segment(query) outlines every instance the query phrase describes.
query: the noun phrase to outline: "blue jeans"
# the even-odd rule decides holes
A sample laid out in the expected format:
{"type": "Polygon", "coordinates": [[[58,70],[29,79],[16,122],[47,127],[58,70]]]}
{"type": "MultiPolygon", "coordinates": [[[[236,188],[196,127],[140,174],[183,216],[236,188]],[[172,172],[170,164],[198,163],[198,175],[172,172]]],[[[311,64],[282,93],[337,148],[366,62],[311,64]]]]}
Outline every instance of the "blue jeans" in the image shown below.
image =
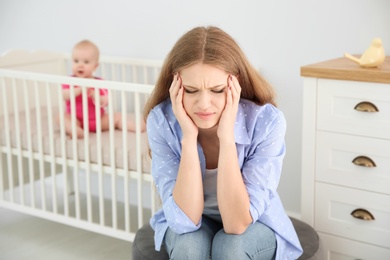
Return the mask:
{"type": "Polygon", "coordinates": [[[274,231],[267,226],[259,222],[250,225],[244,233],[240,235],[230,235],[225,233],[220,222],[211,219],[203,215],[202,225],[199,230],[189,233],[179,235],[168,228],[164,238],[164,244],[170,259],[177,260],[198,260],[207,259],[218,260],[243,260],[245,259],[260,260],[274,259],[277,245],[274,231]]]}

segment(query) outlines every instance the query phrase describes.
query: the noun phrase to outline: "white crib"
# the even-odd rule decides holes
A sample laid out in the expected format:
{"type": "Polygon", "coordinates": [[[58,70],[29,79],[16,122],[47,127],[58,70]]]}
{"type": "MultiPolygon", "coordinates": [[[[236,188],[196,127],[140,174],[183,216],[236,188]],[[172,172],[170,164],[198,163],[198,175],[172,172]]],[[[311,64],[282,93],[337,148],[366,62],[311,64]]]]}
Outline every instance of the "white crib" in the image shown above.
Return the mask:
{"type": "Polygon", "coordinates": [[[141,129],[142,112],[144,103],[152,91],[161,66],[161,61],[148,61],[110,57],[101,57],[97,75],[105,80],[82,79],[70,77],[70,55],[45,51],[33,51],[14,50],[0,56],[0,207],[13,210],[132,242],[136,231],[147,221],[155,210],[155,197],[151,175],[149,174],[150,166],[146,135],[141,129]],[[98,128],[96,133],[84,132],[85,137],[81,139],[72,138],[66,135],[64,129],[64,104],[61,89],[62,84],[83,87],[83,95],[86,95],[86,87],[105,88],[109,93],[109,102],[107,113],[111,116],[116,110],[122,114],[122,120],[126,119],[129,114],[133,115],[137,123],[135,132],[115,130],[111,119],[109,131],[103,132],[98,128]],[[60,118],[59,125],[56,120],[59,114],[60,118]]]}

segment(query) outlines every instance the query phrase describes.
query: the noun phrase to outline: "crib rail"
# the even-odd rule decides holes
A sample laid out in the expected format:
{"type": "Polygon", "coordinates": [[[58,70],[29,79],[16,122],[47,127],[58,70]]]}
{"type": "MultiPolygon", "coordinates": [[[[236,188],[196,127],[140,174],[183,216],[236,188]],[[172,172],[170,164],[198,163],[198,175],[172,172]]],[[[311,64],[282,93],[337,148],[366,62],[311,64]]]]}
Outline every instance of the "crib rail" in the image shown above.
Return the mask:
{"type": "MultiPolygon", "coordinates": [[[[105,56],[101,56],[99,60],[99,66],[96,71],[95,75],[105,79],[113,81],[126,82],[148,84],[154,84],[159,74],[162,65],[161,61],[157,60],[149,60],[129,58],[117,57],[105,56]]],[[[66,67],[69,68],[66,75],[71,75],[71,54],[64,54],[64,58],[66,63],[66,67]]]]}
{"type": "MultiPolygon", "coordinates": [[[[96,80],[0,69],[0,206],[126,240],[132,241],[136,230],[144,224],[155,209],[152,178],[149,173],[150,161],[147,149],[146,134],[141,131],[143,106],[154,87],[153,84],[120,82],[112,80],[96,80]],[[65,134],[65,109],[61,84],[69,84],[71,96],[75,96],[75,86],[82,87],[83,111],[88,111],[86,99],[91,86],[95,90],[97,126],[96,133],[88,132],[89,121],[84,119],[84,139],[78,139],[76,135],[76,125],[75,102],[71,101],[72,136],[65,134]],[[99,98],[99,89],[107,89],[109,102],[106,111],[109,117],[109,131],[101,131],[101,114],[99,98]],[[120,113],[123,130],[115,129],[114,114],[120,113]],[[128,120],[135,120],[135,132],[128,132],[127,125],[128,120]]],[[[131,80],[143,74],[141,82],[153,82],[151,73],[157,73],[158,69],[132,70],[123,65],[123,75],[133,74],[131,80]]],[[[115,79],[116,72],[104,77],[115,79]]],[[[113,71],[119,71],[117,66],[113,71]]]]}

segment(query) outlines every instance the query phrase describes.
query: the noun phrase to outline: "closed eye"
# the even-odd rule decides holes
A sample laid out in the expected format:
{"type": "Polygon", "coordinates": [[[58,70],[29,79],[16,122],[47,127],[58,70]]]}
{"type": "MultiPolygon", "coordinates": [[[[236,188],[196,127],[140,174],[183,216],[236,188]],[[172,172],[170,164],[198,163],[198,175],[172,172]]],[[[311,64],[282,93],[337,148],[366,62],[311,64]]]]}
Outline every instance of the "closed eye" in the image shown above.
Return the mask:
{"type": "Polygon", "coordinates": [[[214,93],[223,93],[225,90],[225,88],[223,88],[219,90],[210,90],[214,93]]]}
{"type": "MultiPolygon", "coordinates": [[[[192,94],[196,93],[200,90],[195,88],[183,86],[184,88],[185,93],[192,94]]],[[[224,93],[226,87],[221,88],[223,89],[210,89],[211,92],[219,94],[217,93],[224,93]]]]}
{"type": "Polygon", "coordinates": [[[185,93],[192,94],[197,92],[199,90],[194,89],[190,89],[185,87],[184,88],[185,93]]]}

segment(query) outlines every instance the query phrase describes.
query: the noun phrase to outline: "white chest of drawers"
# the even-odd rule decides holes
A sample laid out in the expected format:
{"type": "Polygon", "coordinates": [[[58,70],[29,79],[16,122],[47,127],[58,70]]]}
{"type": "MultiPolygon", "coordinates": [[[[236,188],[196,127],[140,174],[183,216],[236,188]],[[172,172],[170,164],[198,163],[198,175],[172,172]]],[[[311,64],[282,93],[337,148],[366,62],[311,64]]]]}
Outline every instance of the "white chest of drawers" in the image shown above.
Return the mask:
{"type": "Polygon", "coordinates": [[[326,259],[374,259],[383,260],[390,259],[390,57],[386,57],[385,63],[379,68],[364,69],[346,58],[342,58],[302,67],[301,72],[304,82],[302,154],[302,189],[301,212],[303,220],[313,226],[319,234],[326,259]]]}

